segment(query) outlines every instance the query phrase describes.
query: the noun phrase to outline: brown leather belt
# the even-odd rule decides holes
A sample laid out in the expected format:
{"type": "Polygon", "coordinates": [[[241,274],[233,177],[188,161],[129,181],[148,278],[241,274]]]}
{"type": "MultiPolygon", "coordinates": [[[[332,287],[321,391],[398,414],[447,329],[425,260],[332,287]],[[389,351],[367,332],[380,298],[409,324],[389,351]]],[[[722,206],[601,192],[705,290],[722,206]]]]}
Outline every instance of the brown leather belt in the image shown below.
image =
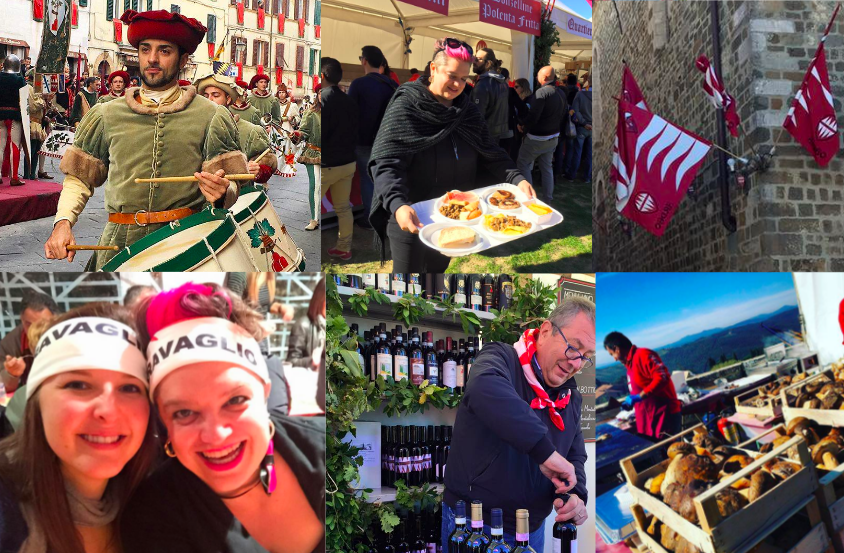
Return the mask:
{"type": "Polygon", "coordinates": [[[154,212],[140,211],[136,213],[110,213],[108,221],[116,224],[145,226],[151,224],[165,223],[181,219],[193,214],[198,213],[198,210],[194,210],[190,208],[179,208],[174,210],[154,212]]]}

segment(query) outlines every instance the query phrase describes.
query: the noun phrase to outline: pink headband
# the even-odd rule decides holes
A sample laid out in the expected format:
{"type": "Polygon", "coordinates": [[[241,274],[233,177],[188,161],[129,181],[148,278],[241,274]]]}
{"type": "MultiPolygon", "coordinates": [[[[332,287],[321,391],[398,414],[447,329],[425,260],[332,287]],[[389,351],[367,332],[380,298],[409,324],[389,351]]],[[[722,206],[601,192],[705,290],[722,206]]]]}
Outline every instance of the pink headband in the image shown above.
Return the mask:
{"type": "Polygon", "coordinates": [[[150,302],[146,316],[146,322],[149,336],[153,336],[161,329],[178,322],[203,316],[186,311],[181,304],[183,298],[187,295],[193,293],[210,297],[217,296],[224,298],[228,305],[228,312],[227,317],[231,317],[232,309],[232,301],[224,292],[214,292],[212,288],[206,285],[189,282],[177,288],[157,294],[150,302]]]}

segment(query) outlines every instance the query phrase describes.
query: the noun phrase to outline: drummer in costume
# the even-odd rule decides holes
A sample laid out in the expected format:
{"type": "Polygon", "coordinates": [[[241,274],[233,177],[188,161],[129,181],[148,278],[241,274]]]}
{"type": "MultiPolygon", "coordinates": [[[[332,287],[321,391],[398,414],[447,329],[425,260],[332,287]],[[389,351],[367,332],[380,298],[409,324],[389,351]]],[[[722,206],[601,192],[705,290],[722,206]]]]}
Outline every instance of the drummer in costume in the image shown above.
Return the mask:
{"type": "Polygon", "coordinates": [[[289,133],[295,131],[298,126],[300,118],[300,110],[298,105],[292,101],[289,94],[286,85],[282,83],[279,87],[277,94],[277,98],[279,102],[281,114],[281,124],[283,129],[289,133]]]}
{"type": "Polygon", "coordinates": [[[97,103],[105,103],[124,96],[125,94],[127,84],[131,78],[126,71],[115,71],[110,74],[108,80],[109,92],[97,100],[97,103]]]}
{"type": "Polygon", "coordinates": [[[279,102],[276,97],[271,95],[268,89],[269,83],[269,76],[258,74],[251,79],[249,88],[252,92],[248,98],[248,102],[255,107],[262,119],[268,114],[272,121],[277,124],[281,124],[281,110],[279,102]]]}
{"type": "MultiPolygon", "coordinates": [[[[277,159],[270,145],[269,137],[266,131],[261,127],[243,119],[237,114],[233,112],[233,117],[237,124],[241,152],[245,154],[248,160],[247,170],[256,176],[255,183],[266,183],[277,167],[277,159]],[[262,157],[256,159],[257,155],[262,157]]],[[[195,81],[197,93],[219,105],[230,107],[234,100],[240,97],[242,92],[234,83],[234,79],[226,76],[212,74],[195,81]]]]}
{"type": "Polygon", "coordinates": [[[239,80],[235,81],[236,86],[240,88],[242,93],[239,97],[228,106],[230,111],[235,115],[238,115],[241,120],[247,121],[255,125],[262,125],[261,116],[257,109],[248,102],[246,90],[250,87],[245,81],[239,80]]]}
{"type": "MultiPolygon", "coordinates": [[[[52,233],[44,248],[47,259],[73,259],[74,253],[65,248],[75,242],[71,229],[96,187],[108,182],[105,193],[105,203],[110,217],[99,242],[100,246],[113,245],[124,248],[169,223],[198,212],[210,202],[219,207],[228,207],[236,201],[239,187],[222,177],[226,174],[246,172],[246,159],[240,151],[236,124],[228,110],[197,95],[194,86],[177,86],[178,74],[203,38],[206,28],[196,20],[162,10],[142,12],[127,10],[120,19],[128,25],[128,40],[138,51],[143,87],[127,89],[125,99],[96,105],[80,123],[73,145],[67,150],[60,167],[66,176],[52,233]],[[134,178],[194,175],[195,182],[136,184],[134,178]]],[[[87,270],[100,270],[117,252],[99,250],[92,257],[87,270]]]]}

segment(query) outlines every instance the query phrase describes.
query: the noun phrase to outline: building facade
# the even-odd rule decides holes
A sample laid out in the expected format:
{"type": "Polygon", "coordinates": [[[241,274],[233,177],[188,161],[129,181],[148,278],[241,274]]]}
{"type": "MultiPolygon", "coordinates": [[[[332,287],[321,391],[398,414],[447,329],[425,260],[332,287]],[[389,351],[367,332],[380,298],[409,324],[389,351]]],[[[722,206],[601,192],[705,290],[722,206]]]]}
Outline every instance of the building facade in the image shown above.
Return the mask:
{"type": "MultiPolygon", "coordinates": [[[[836,3],[775,0],[767,2],[737,0],[720,2],[596,2],[593,53],[594,102],[593,211],[595,230],[594,260],[598,271],[844,271],[844,217],[842,213],[844,151],[823,169],[781,126],[834,10],[836,3]],[[626,230],[616,210],[616,194],[610,175],[617,117],[616,97],[620,94],[623,60],[627,61],[652,111],[671,122],[717,143],[719,117],[702,88],[703,75],[694,65],[701,53],[713,58],[715,45],[720,45],[722,76],[726,89],[736,98],[742,131],[738,138],[728,137],[724,147],[742,157],[777,149],[768,168],[745,177],[743,184],[736,173],[721,170],[717,152],[710,153],[664,235],[658,239],[632,222],[626,230]]],[[[835,111],[841,121],[844,92],[844,18],[839,16],[825,45],[835,111]]]]}

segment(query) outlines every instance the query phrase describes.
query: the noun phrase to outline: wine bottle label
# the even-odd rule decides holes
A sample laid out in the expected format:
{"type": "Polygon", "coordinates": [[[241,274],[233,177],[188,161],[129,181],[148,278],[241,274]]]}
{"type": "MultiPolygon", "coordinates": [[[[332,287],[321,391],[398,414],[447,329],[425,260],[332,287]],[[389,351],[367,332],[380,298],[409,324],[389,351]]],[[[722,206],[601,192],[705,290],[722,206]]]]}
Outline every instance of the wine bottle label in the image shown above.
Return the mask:
{"type": "Polygon", "coordinates": [[[390,287],[390,281],[389,274],[383,273],[377,275],[377,280],[379,292],[380,291],[384,293],[389,293],[390,287]]]}
{"type": "Polygon", "coordinates": [[[403,296],[407,289],[406,284],[404,281],[397,280],[393,280],[392,285],[393,289],[393,293],[399,297],[403,296]]]}
{"type": "Polygon", "coordinates": [[[395,361],[395,380],[398,381],[403,380],[408,378],[408,357],[404,356],[396,355],[394,359],[395,361]]]}
{"type": "Polygon", "coordinates": [[[458,364],[456,367],[456,387],[463,387],[465,382],[464,365],[458,364]]]}
{"type": "Polygon", "coordinates": [[[438,365],[429,365],[428,368],[429,375],[429,379],[431,384],[436,384],[435,380],[438,381],[438,377],[439,369],[438,365]]]}
{"type": "Polygon", "coordinates": [[[424,468],[427,470],[431,468],[432,464],[432,457],[430,453],[424,455],[424,468]]]}
{"type": "Polygon", "coordinates": [[[409,474],[411,471],[411,457],[400,457],[398,472],[401,474],[409,474]]]}
{"type": "Polygon", "coordinates": [[[425,370],[425,365],[423,359],[414,358],[411,363],[411,380],[414,385],[421,385],[424,380],[425,370]]]}
{"type": "Polygon", "coordinates": [[[395,471],[395,459],[393,455],[389,455],[387,458],[388,467],[390,471],[395,471]]]}
{"type": "Polygon", "coordinates": [[[472,306],[475,307],[480,307],[482,304],[482,296],[474,294],[472,294],[470,298],[472,306]]]}
{"type": "Polygon", "coordinates": [[[413,457],[413,470],[418,472],[422,471],[424,467],[423,464],[424,457],[422,455],[418,455],[413,457]]]}
{"type": "Polygon", "coordinates": [[[422,294],[422,285],[418,283],[413,283],[413,282],[408,285],[410,295],[411,294],[418,296],[422,294]]]}
{"type": "Polygon", "coordinates": [[[363,287],[376,287],[376,275],[373,273],[363,274],[363,287]]]}
{"type": "Polygon", "coordinates": [[[457,385],[456,376],[456,361],[447,361],[443,363],[443,380],[444,386],[449,388],[453,388],[457,385]]]}
{"type": "Polygon", "coordinates": [[[465,306],[466,302],[466,297],[465,293],[456,292],[454,296],[454,301],[457,303],[458,307],[461,306],[465,306]]]}
{"type": "Polygon", "coordinates": [[[377,356],[378,375],[384,377],[385,379],[393,376],[392,367],[392,358],[391,354],[387,353],[377,353],[376,358],[377,356]]]}

